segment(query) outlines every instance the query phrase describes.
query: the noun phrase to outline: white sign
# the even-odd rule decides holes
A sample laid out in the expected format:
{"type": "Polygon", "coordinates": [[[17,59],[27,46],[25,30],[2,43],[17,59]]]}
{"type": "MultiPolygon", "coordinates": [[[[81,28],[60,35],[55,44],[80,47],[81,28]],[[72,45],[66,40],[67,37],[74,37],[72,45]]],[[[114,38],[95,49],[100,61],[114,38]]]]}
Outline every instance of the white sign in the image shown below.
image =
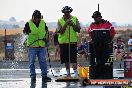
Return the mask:
{"type": "Polygon", "coordinates": [[[7,46],[12,46],[11,43],[7,43],[7,46]]]}

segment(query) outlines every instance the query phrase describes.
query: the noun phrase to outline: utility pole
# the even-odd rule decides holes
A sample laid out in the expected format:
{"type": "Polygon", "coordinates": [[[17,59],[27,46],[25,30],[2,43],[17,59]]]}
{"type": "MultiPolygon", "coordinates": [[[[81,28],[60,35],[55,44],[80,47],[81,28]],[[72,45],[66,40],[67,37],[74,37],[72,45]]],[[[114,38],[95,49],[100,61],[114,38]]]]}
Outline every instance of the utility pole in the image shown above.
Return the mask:
{"type": "Polygon", "coordinates": [[[15,59],[14,54],[14,40],[12,39],[6,39],[8,38],[7,35],[7,30],[5,28],[5,34],[4,43],[5,51],[5,55],[3,59],[6,60],[14,60],[15,59]]]}
{"type": "MultiPolygon", "coordinates": [[[[5,30],[5,34],[4,45],[6,46],[7,43],[6,31],[6,28],[5,30]]],[[[6,58],[6,54],[7,52],[6,47],[5,48],[5,59],[8,59],[6,58]]]]}

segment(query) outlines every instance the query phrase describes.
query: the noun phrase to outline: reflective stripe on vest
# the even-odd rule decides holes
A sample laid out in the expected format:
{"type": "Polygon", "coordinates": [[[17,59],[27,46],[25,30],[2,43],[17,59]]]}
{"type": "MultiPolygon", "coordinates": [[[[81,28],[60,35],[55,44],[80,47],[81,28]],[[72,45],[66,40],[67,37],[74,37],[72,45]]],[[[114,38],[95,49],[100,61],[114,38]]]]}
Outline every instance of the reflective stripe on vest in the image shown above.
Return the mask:
{"type": "Polygon", "coordinates": [[[38,28],[36,27],[36,25],[32,22],[32,20],[30,20],[28,23],[29,23],[29,27],[30,27],[31,33],[30,32],[27,39],[27,44],[29,46],[31,43],[32,45],[30,47],[39,47],[39,46],[44,47],[45,46],[45,41],[42,40],[39,40],[39,39],[42,39],[45,38],[46,31],[45,31],[45,23],[44,20],[42,20],[40,22],[38,28]],[[36,41],[37,39],[38,41],[36,41]],[[34,42],[35,40],[36,42],[34,42]],[[33,42],[34,42],[34,43],[33,42]],[[32,43],[33,43],[33,44],[32,43]]]}
{"type": "MultiPolygon", "coordinates": [[[[73,27],[68,25],[66,28],[65,32],[64,33],[64,34],[59,33],[58,40],[60,44],[67,43],[69,43],[69,29],[70,31],[70,42],[77,42],[77,34],[74,30],[73,27]]],[[[63,17],[60,19],[59,18],[59,22],[61,26],[62,28],[66,22],[65,21],[63,17]]],[[[74,16],[72,16],[72,21],[75,26],[76,24],[76,17],[74,16]]]]}

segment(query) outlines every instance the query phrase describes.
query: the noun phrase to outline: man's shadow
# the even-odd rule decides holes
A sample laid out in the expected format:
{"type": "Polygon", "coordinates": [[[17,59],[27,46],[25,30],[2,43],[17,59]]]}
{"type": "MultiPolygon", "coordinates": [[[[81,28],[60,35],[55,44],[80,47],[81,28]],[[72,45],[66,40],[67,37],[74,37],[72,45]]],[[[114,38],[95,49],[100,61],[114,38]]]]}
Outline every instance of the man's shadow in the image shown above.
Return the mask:
{"type": "MultiPolygon", "coordinates": [[[[30,87],[31,88],[36,88],[36,82],[32,81],[31,80],[30,87]]],[[[42,82],[41,84],[41,88],[47,88],[47,82],[42,82]]],[[[39,85],[38,83],[37,85],[39,85]]]]}
{"type": "Polygon", "coordinates": [[[31,81],[30,84],[30,88],[35,88],[36,86],[36,81],[31,81]]]}
{"type": "Polygon", "coordinates": [[[41,86],[42,84],[41,88],[47,88],[47,82],[42,82],[42,83],[41,86]]]}

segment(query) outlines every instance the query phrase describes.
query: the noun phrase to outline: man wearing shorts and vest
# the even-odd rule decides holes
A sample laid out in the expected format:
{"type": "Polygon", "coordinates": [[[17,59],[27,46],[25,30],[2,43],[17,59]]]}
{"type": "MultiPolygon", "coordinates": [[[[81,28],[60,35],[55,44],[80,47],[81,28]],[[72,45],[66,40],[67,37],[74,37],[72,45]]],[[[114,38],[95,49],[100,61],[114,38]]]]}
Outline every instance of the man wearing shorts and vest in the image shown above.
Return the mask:
{"type": "Polygon", "coordinates": [[[64,6],[66,7],[63,7],[61,11],[63,12],[61,13],[64,13],[63,17],[61,17],[58,21],[58,32],[59,34],[58,39],[60,47],[60,55],[61,63],[65,63],[66,70],[67,72],[67,76],[70,76],[69,71],[70,66],[69,61],[69,56],[70,56],[70,63],[72,63],[72,67],[74,71],[75,77],[78,77],[77,66],[77,44],[78,38],[77,33],[79,33],[81,28],[78,20],[74,15],[73,17],[70,13],[74,10],[70,7],[68,6],[64,6]],[[70,55],[69,55],[69,51],[70,51],[70,55]],[[70,45],[70,49],[69,47],[70,45]]]}

